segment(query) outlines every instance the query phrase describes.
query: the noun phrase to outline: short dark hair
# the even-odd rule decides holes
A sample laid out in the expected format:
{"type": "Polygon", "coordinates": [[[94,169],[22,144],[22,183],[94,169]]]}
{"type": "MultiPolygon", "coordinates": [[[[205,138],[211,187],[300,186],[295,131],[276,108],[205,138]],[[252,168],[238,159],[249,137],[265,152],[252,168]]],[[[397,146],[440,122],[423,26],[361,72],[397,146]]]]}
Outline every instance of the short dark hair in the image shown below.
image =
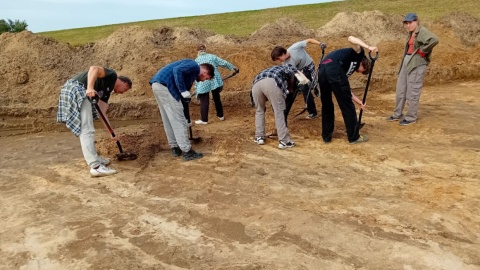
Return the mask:
{"type": "Polygon", "coordinates": [[[271,57],[273,61],[277,61],[278,58],[283,55],[287,53],[287,50],[284,48],[280,46],[275,46],[271,53],[271,57]]]}
{"type": "Polygon", "coordinates": [[[371,65],[371,61],[364,55],[364,57],[362,59],[361,64],[364,68],[365,70],[361,73],[364,75],[368,75],[370,72],[371,65]]]}
{"type": "Polygon", "coordinates": [[[199,66],[206,68],[208,72],[208,73],[211,77],[213,79],[215,74],[214,73],[214,69],[213,65],[212,65],[208,63],[204,63],[199,66]]]}
{"type": "Polygon", "coordinates": [[[119,75],[121,76],[116,77],[123,82],[127,83],[129,86],[129,88],[132,88],[132,83],[131,79],[125,76],[119,75]]]}

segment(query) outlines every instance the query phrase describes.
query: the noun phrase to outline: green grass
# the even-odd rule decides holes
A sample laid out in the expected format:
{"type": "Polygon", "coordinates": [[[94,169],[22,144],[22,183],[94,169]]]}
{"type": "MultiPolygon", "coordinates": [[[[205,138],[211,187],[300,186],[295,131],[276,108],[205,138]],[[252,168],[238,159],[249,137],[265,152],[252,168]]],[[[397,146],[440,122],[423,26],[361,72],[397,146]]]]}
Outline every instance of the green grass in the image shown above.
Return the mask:
{"type": "Polygon", "coordinates": [[[289,17],[304,24],[308,28],[317,29],[329,21],[339,12],[354,11],[360,12],[364,11],[379,10],[387,14],[405,14],[409,12],[416,12],[422,20],[434,20],[455,11],[463,11],[480,18],[480,6],[477,0],[454,1],[450,0],[425,1],[411,0],[345,0],[347,1],[293,6],[260,10],[185,17],[144,21],[84,28],[37,33],[40,35],[48,37],[77,46],[97,41],[108,36],[120,27],[126,26],[137,25],[149,28],[158,28],[163,26],[176,27],[202,28],[218,34],[228,35],[247,36],[268,22],[273,22],[282,17],[289,17]]]}

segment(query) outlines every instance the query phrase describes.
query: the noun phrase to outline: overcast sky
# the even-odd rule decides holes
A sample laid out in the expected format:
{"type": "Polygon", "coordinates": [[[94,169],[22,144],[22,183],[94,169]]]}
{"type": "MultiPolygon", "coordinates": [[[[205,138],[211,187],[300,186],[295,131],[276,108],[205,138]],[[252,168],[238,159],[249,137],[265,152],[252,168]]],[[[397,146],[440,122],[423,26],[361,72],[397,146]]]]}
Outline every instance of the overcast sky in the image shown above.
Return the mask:
{"type": "Polygon", "coordinates": [[[2,2],[0,10],[0,19],[26,21],[28,25],[27,29],[33,32],[40,32],[120,23],[169,18],[251,10],[255,10],[275,7],[329,2],[333,0],[275,0],[233,0],[205,0],[201,1],[185,0],[174,0],[170,1],[164,0],[7,0],[2,2]]]}

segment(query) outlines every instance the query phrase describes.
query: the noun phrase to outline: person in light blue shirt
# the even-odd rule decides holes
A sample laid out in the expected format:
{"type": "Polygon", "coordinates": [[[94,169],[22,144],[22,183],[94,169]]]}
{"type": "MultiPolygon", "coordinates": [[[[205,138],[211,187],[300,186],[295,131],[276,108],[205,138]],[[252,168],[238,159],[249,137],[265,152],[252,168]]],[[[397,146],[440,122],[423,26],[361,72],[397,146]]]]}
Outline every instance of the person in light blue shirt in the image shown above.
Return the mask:
{"type": "Polygon", "coordinates": [[[196,90],[197,96],[200,101],[200,111],[201,119],[194,122],[197,124],[208,124],[209,100],[209,94],[211,91],[214,102],[217,116],[221,121],[225,120],[224,115],[223,107],[220,96],[220,93],[223,89],[223,81],[219,71],[218,67],[224,68],[238,72],[238,70],[234,65],[227,61],[215,55],[206,52],[206,47],[203,43],[198,46],[198,55],[195,61],[199,64],[207,63],[211,64],[214,68],[214,78],[210,80],[205,81],[196,83],[196,90]]]}

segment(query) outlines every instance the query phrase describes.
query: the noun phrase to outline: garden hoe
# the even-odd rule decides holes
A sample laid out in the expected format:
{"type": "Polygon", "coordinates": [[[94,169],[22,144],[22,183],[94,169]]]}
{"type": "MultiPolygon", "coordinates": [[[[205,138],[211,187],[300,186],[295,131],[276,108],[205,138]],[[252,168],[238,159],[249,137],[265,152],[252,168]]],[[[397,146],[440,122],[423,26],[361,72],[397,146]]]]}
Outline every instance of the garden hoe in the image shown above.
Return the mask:
{"type": "MultiPolygon", "coordinates": [[[[133,153],[125,152],[124,153],[121,145],[119,141],[117,139],[116,143],[120,152],[121,153],[116,154],[116,159],[119,161],[124,161],[133,160],[137,159],[138,155],[133,153]]],[[[116,137],[116,136],[113,130],[100,109],[97,99],[90,99],[91,102],[94,106],[100,116],[111,134],[112,137],[116,137]]]]}

